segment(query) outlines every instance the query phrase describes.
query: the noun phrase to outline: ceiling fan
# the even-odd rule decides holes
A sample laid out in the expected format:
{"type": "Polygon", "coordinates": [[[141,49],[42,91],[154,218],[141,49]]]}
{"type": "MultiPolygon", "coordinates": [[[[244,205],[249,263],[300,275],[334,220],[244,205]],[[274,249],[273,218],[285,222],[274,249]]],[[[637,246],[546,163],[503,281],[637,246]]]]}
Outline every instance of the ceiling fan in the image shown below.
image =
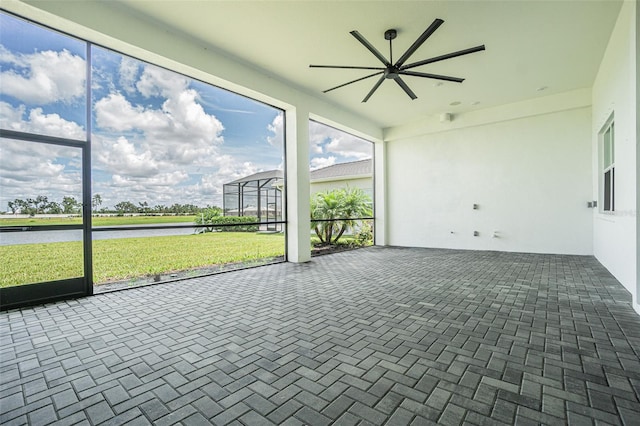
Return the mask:
{"type": "Polygon", "coordinates": [[[416,62],[405,64],[411,55],[445,22],[441,19],[435,19],[431,25],[423,32],[398,60],[394,64],[393,57],[392,40],[396,38],[398,32],[394,29],[390,29],[384,32],[384,39],[389,40],[389,47],[390,51],[389,60],[381,53],[356,30],[349,33],[362,44],[385,66],[383,67],[348,66],[330,65],[310,65],[311,68],[355,69],[364,70],[376,70],[375,73],[359,78],[323,91],[325,93],[378,75],[382,75],[362,101],[366,103],[386,78],[394,80],[412,100],[418,98],[415,94],[407,85],[400,76],[407,76],[420,77],[461,83],[465,79],[455,77],[412,71],[410,69],[424,65],[485,50],[485,46],[481,45],[474,47],[434,57],[416,62]]]}

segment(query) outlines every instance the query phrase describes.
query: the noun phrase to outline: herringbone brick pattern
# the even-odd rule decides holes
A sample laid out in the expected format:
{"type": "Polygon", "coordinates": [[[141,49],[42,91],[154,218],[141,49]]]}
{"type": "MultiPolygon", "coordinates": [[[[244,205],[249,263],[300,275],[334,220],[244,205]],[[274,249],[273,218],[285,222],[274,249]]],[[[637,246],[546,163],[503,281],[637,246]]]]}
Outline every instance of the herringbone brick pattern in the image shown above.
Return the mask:
{"type": "Polygon", "coordinates": [[[506,424],[640,424],[640,318],[631,310],[629,293],[592,257],[375,247],[313,259],[309,264],[282,264],[173,283],[104,294],[85,299],[2,313],[0,420],[1,424],[93,424],[339,425],[506,424]]]}

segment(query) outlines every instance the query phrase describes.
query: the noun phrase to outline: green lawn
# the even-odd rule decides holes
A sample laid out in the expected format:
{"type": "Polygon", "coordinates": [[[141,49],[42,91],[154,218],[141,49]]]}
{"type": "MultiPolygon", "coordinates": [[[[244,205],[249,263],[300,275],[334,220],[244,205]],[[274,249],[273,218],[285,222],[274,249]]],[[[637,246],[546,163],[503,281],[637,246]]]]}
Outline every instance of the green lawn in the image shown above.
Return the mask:
{"type": "MultiPolygon", "coordinates": [[[[197,216],[189,216],[98,216],[92,218],[92,226],[108,226],[131,225],[157,224],[194,222],[197,216]]],[[[27,226],[50,225],[59,225],[82,224],[81,217],[32,218],[24,218],[0,217],[0,226],[27,226]]]]}
{"type": "MultiPolygon", "coordinates": [[[[250,261],[284,255],[284,234],[263,234],[235,232],[220,232],[194,235],[98,240],[93,242],[94,272],[94,283],[100,283],[190,269],[207,266],[250,261]]],[[[82,246],[80,242],[65,242],[63,243],[31,244],[7,246],[0,246],[0,286],[5,287],[82,276],[82,246]]]]}

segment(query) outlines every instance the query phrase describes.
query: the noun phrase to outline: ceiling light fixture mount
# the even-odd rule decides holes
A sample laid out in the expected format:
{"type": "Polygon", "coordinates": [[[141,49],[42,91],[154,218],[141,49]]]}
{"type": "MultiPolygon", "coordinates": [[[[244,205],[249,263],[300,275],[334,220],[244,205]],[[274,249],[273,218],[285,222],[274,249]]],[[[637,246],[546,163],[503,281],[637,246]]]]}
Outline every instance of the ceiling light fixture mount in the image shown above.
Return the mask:
{"type": "Polygon", "coordinates": [[[385,40],[389,40],[390,41],[396,38],[397,36],[397,30],[393,29],[388,29],[390,30],[385,31],[384,36],[385,40]]]}
{"type": "Polygon", "coordinates": [[[384,38],[389,41],[389,60],[356,30],[349,33],[372,53],[385,67],[379,67],[330,65],[310,65],[311,68],[351,69],[364,70],[376,70],[374,73],[322,91],[324,93],[376,76],[381,76],[373,87],[361,102],[366,102],[386,79],[394,80],[412,100],[418,98],[415,94],[407,85],[400,76],[420,77],[461,83],[465,80],[462,78],[412,71],[412,68],[485,50],[486,46],[482,45],[438,56],[412,63],[406,64],[407,61],[424,42],[445,22],[441,19],[435,19],[431,25],[422,33],[397,61],[393,62],[393,46],[392,42],[397,36],[397,29],[389,29],[384,32],[384,38]]]}

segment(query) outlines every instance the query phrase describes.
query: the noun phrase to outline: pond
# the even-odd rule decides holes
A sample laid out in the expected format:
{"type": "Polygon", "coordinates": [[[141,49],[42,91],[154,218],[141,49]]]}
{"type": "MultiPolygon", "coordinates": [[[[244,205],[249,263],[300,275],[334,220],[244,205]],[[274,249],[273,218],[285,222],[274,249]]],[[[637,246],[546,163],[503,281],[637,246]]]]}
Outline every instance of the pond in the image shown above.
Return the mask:
{"type": "MultiPolygon", "coordinates": [[[[6,246],[22,244],[32,244],[62,242],[82,241],[82,230],[75,230],[29,231],[6,232],[0,233],[0,246],[6,246]]],[[[148,237],[187,235],[194,233],[194,228],[190,227],[169,229],[126,229],[128,226],[122,226],[123,230],[113,231],[99,231],[102,227],[94,227],[93,240],[148,237]]],[[[176,223],[171,225],[192,225],[191,221],[186,223],[176,223]]],[[[136,228],[144,227],[144,225],[135,225],[136,228]]]]}

